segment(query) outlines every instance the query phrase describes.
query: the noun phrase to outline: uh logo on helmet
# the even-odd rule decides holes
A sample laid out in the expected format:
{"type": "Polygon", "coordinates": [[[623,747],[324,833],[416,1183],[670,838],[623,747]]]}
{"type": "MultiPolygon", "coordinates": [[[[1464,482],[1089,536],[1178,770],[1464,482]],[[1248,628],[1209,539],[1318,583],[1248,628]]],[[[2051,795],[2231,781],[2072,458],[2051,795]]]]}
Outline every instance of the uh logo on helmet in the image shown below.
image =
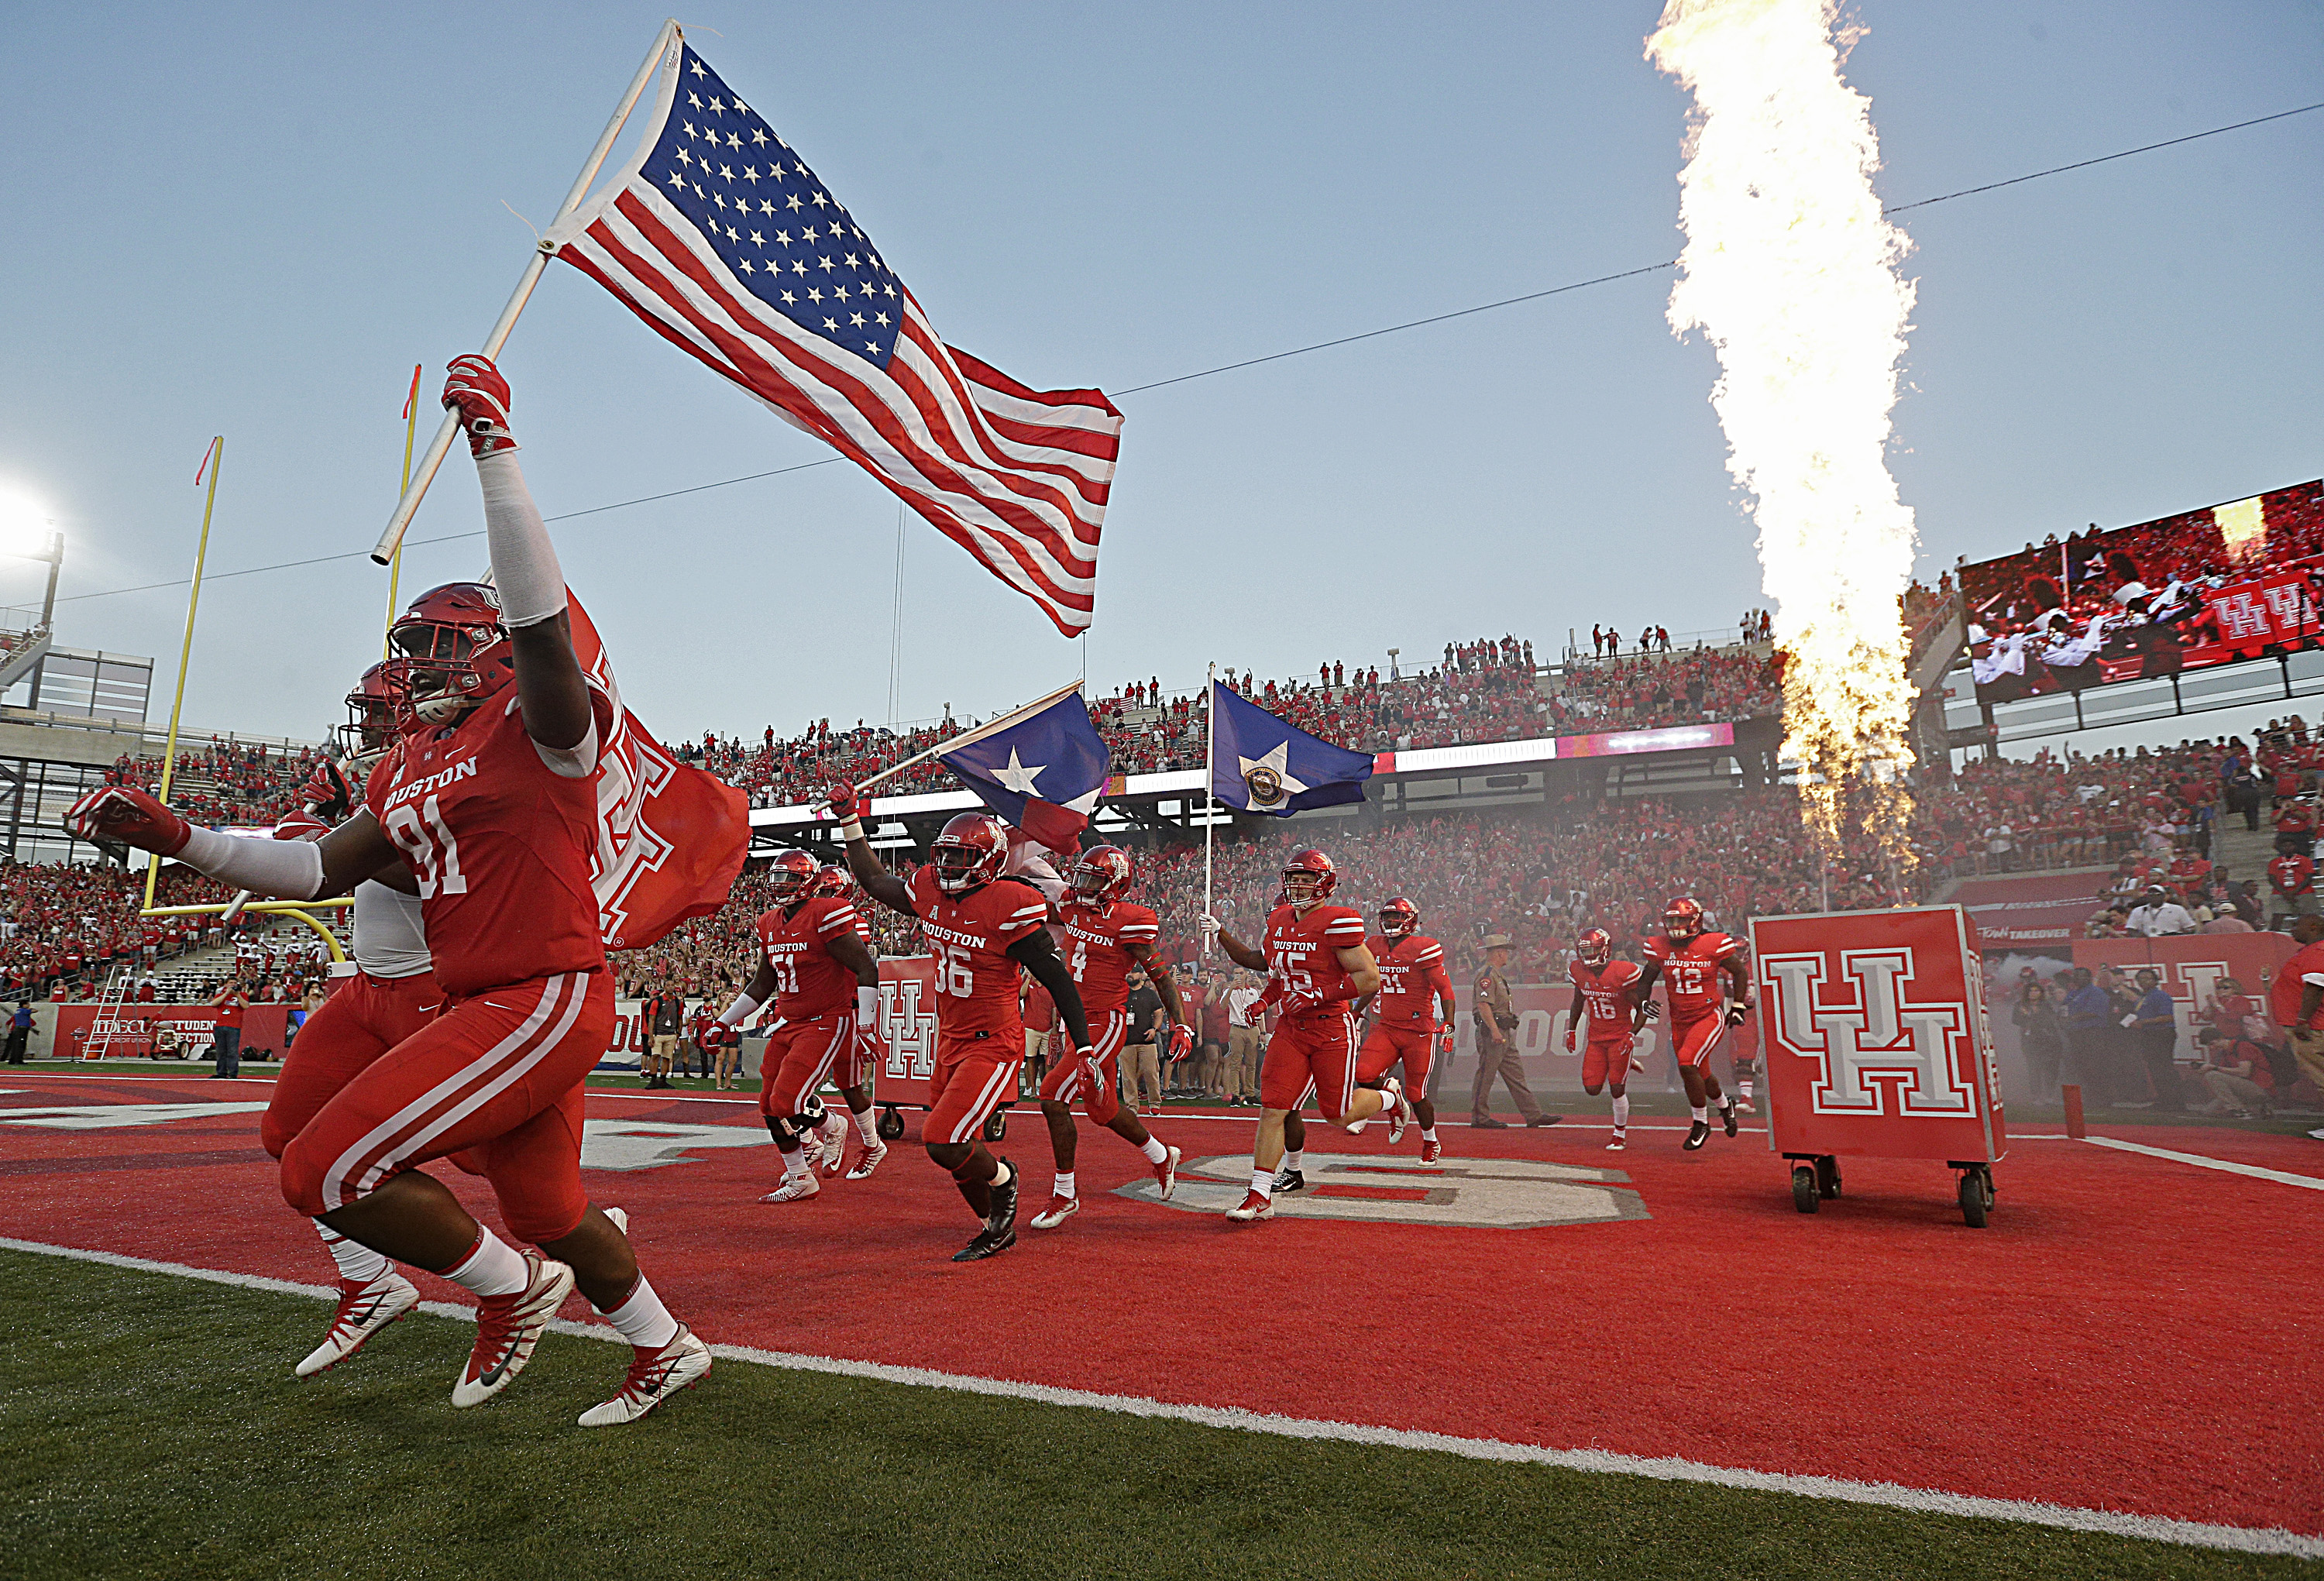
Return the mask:
{"type": "Polygon", "coordinates": [[[1286,904],[1303,910],[1329,897],[1336,885],[1336,869],[1330,857],[1317,849],[1306,848],[1295,851],[1281,869],[1282,892],[1277,904],[1286,904]]]}
{"type": "Polygon", "coordinates": [[[942,892],[954,895],[967,893],[1000,877],[1005,868],[1009,848],[1007,826],[997,817],[986,813],[962,813],[948,821],[931,847],[930,859],[936,869],[936,884],[942,892]]]}
{"type": "Polygon", "coordinates": [[[419,596],[391,630],[388,642],[399,656],[384,665],[386,683],[394,689],[393,704],[399,730],[451,723],[514,680],[513,647],[503,620],[498,591],[484,583],[465,582],[443,584],[419,596]]]}

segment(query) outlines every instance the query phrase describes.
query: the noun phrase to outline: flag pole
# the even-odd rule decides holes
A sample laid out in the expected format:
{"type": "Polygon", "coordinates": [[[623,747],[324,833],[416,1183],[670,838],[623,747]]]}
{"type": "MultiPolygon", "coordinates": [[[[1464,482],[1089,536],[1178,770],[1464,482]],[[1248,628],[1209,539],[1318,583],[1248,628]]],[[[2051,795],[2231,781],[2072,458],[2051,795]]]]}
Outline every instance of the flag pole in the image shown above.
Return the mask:
{"type": "MultiPolygon", "coordinates": [[[[223,436],[216,437],[204,460],[208,473],[208,483],[190,590],[174,700],[166,740],[164,763],[159,785],[159,799],[167,803],[172,779],[184,690],[209,533],[223,458],[223,436]]],[[[161,859],[149,856],[143,909],[149,911],[152,908],[161,859]]],[[[198,483],[203,469],[198,468],[198,483]]]]}
{"type": "MultiPolygon", "coordinates": [[[[661,62],[665,51],[684,35],[676,19],[665,20],[652,46],[550,225],[551,231],[581,205],[628,117],[661,62]]],[[[389,565],[460,427],[457,410],[448,409],[421,460],[415,477],[408,482],[390,520],[371,554],[375,564],[389,565]]],[[[539,244],[480,350],[486,357],[497,358],[557,245],[544,238],[539,244]]]]}
{"type": "MultiPolygon", "coordinates": [[[[1215,762],[1215,728],[1217,709],[1215,660],[1206,666],[1206,745],[1204,771],[1205,813],[1204,914],[1213,915],[1213,895],[1215,762]]],[[[1203,939],[1203,952],[1206,957],[1213,939],[1206,932],[1203,939]]]]}
{"type": "MultiPolygon", "coordinates": [[[[403,416],[407,425],[399,498],[410,489],[418,412],[418,397],[424,364],[415,364],[403,416]]],[[[401,561],[400,537],[390,561],[391,576],[387,611],[387,630],[392,630],[399,613],[399,593],[401,561]]],[[[392,657],[392,645],[383,635],[383,658],[392,657]]]]}
{"type": "Polygon", "coordinates": [[[981,725],[958,734],[893,765],[859,783],[855,787],[861,795],[905,769],[944,753],[980,740],[1082,689],[1082,682],[1078,680],[981,725]]]}

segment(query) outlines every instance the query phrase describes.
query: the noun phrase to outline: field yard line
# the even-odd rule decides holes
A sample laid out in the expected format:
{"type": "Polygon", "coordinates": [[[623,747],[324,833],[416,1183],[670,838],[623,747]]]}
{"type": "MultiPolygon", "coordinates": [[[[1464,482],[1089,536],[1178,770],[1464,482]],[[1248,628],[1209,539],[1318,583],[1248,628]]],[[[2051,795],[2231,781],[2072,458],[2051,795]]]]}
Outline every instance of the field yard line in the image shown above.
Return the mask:
{"type": "Polygon", "coordinates": [[[2090,1135],[2083,1139],[2093,1144],[2312,1190],[2324,1190],[2322,1179],[2101,1136],[2090,1135]]]}
{"type": "MultiPolygon", "coordinates": [[[[1646,1457],[1591,1449],[1565,1449],[1340,1421],[1294,1418],[1231,1408],[1192,1405],[910,1367],[720,1344],[711,1347],[721,1358],[784,1368],[1299,1439],[1437,1452],[1480,1461],[1524,1464],[1781,1494],[1965,1518],[1998,1520],[2228,1551],[2324,1559],[2324,1537],[2274,1528],[2246,1528],[1813,1475],[1726,1467],[1674,1457],[1646,1457]]],[[[337,1301],[336,1288],[0,1236],[0,1248],[324,1301],[337,1301]]],[[[561,1333],[616,1344],[626,1343],[607,1326],[558,1319],[549,1326],[561,1333]]],[[[473,1309],[453,1303],[425,1301],[417,1310],[460,1320],[473,1320],[473,1309]]]]}

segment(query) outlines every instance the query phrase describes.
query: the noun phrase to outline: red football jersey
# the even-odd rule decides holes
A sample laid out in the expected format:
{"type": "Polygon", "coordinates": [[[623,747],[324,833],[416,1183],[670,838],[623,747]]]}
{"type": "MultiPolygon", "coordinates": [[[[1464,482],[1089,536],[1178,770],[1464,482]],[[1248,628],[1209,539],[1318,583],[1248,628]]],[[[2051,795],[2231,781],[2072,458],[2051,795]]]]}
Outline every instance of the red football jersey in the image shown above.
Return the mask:
{"type": "Polygon", "coordinates": [[[1742,942],[1724,933],[1705,932],[1676,945],[1665,934],[1651,935],[1643,942],[1647,959],[1660,968],[1674,1021],[1692,1021],[1720,1013],[1723,1005],[1722,964],[1738,955],[1742,942]]]}
{"type": "MultiPolygon", "coordinates": [[[[1366,934],[1364,919],[1355,909],[1325,904],[1313,906],[1303,918],[1291,905],[1278,905],[1269,916],[1262,946],[1272,979],[1280,983],[1285,995],[1314,992],[1348,997],[1349,979],[1337,956],[1337,951],[1363,945],[1366,934]]],[[[1286,1020],[1295,1021],[1345,1016],[1348,1005],[1333,1001],[1286,1020]]]]}
{"type": "Polygon", "coordinates": [[[1114,901],[1094,906],[1070,898],[1062,912],[1067,968],[1080,992],[1086,1017],[1093,1024],[1101,1016],[1125,1010],[1130,993],[1129,976],[1134,961],[1127,945],[1142,944],[1151,947],[1158,939],[1158,917],[1153,910],[1132,903],[1114,901]]]}
{"type": "Polygon", "coordinates": [[[1021,1028],[1019,993],[1022,968],[1005,953],[1009,947],[1043,927],[1049,909],[1046,898],[1028,883],[1011,878],[995,879],[962,896],[946,896],[937,886],[934,866],[924,866],[914,872],[908,889],[935,960],[934,981],[939,1033],[950,1035],[984,1032],[1010,1033],[1021,1028]]]}
{"type": "MultiPolygon", "coordinates": [[[[571,779],[551,771],[526,731],[515,696],[487,701],[450,731],[407,740],[378,765],[366,788],[366,804],[418,878],[424,928],[439,984],[457,997],[562,972],[603,969],[605,960],[590,869],[597,838],[595,775],[571,779]]],[[[609,698],[593,687],[590,693],[601,740],[613,725],[609,698]]]]}
{"type": "Polygon", "coordinates": [[[1616,959],[1594,968],[1576,959],[1570,965],[1570,979],[1589,1022],[1588,1037],[1594,1041],[1610,1041],[1628,1036],[1633,1028],[1636,986],[1644,971],[1637,962],[1616,959]]]}
{"type": "Polygon", "coordinates": [[[1367,940],[1381,975],[1382,984],[1371,1008],[1378,1022],[1402,1028],[1434,1030],[1438,1024],[1434,1007],[1439,995],[1449,1007],[1456,1001],[1444,965],[1444,952],[1439,941],[1416,933],[1392,942],[1380,935],[1367,940]]]}
{"type": "Polygon", "coordinates": [[[775,1010],[788,1021],[810,1020],[853,1008],[858,982],[854,972],[832,957],[827,945],[833,938],[855,931],[861,921],[853,902],[843,897],[819,896],[808,898],[793,911],[779,906],[758,917],[755,926],[762,955],[776,975],[775,1010]]]}

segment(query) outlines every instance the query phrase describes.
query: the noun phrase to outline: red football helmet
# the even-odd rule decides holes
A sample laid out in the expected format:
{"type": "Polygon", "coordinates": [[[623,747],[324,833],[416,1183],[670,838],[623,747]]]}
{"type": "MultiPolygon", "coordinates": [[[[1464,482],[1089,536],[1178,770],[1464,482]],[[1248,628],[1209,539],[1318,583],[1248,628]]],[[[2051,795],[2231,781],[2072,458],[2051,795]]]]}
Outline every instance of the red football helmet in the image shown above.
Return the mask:
{"type": "Polygon", "coordinates": [[[832,865],[819,869],[810,893],[814,896],[845,896],[851,893],[853,884],[852,874],[843,866],[832,865]]]}
{"type": "Polygon", "coordinates": [[[349,721],[337,731],[342,754],[366,770],[393,742],[397,733],[397,697],[401,688],[390,675],[391,666],[385,662],[370,666],[345,698],[349,721]]]}
{"type": "Polygon", "coordinates": [[[1703,909],[1698,901],[1690,896],[1680,896],[1668,901],[1662,919],[1665,933],[1674,942],[1683,942],[1699,935],[1704,931],[1705,920],[1703,909]]]}
{"type": "Polygon", "coordinates": [[[1314,904],[1329,896],[1336,885],[1336,870],[1330,858],[1319,850],[1305,848],[1294,852],[1281,869],[1283,903],[1300,907],[1314,904]]]}
{"type": "Polygon", "coordinates": [[[1604,929],[1592,927],[1581,933],[1576,940],[1574,947],[1576,956],[1584,964],[1594,968],[1605,965],[1611,959],[1612,941],[1604,929]]]}
{"type": "Polygon", "coordinates": [[[388,683],[398,691],[393,702],[399,729],[449,723],[509,685],[515,676],[512,643],[502,621],[500,600],[495,589],[481,583],[465,582],[444,584],[420,595],[389,631],[390,644],[401,657],[387,661],[388,683]]]}
{"type": "Polygon", "coordinates": [[[1379,911],[1379,919],[1382,936],[1389,940],[1398,940],[1410,935],[1416,930],[1420,916],[1416,905],[1406,897],[1395,896],[1383,903],[1379,911]]]}
{"type": "Polygon", "coordinates": [[[813,894],[818,875],[818,864],[809,853],[797,849],[783,849],[774,852],[768,874],[770,896],[778,905],[790,905],[807,898],[813,894]]]}
{"type": "Polygon", "coordinates": [[[989,813],[961,813],[948,822],[931,846],[930,860],[936,867],[938,889],[952,895],[965,894],[1001,876],[1009,852],[1007,825],[989,813]]]}
{"type": "Polygon", "coordinates": [[[1114,845],[1099,845],[1083,853],[1070,871],[1072,888],[1080,899],[1093,903],[1102,903],[1126,889],[1134,878],[1134,864],[1129,852],[1114,845]]]}

